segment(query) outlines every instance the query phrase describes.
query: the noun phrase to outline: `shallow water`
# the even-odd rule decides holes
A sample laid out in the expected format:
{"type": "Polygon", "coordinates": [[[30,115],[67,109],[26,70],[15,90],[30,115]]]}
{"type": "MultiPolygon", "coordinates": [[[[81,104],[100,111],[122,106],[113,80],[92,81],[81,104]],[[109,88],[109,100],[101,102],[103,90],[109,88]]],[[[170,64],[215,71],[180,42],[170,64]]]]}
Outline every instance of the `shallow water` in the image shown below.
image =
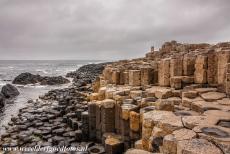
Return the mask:
{"type": "Polygon", "coordinates": [[[15,85],[19,91],[20,93],[20,95],[13,100],[13,103],[10,103],[10,102],[6,104],[4,109],[0,113],[0,135],[5,132],[5,127],[11,119],[12,116],[16,116],[21,108],[25,107],[27,105],[27,101],[32,99],[34,100],[38,98],[40,94],[41,95],[42,95],[52,89],[54,89],[67,87],[71,84],[64,84],[66,85],[56,86],[42,86],[36,85],[32,86],[23,86],[15,85]]]}
{"type": "MultiPolygon", "coordinates": [[[[21,73],[25,72],[29,72],[34,74],[38,74],[48,76],[56,76],[60,75],[64,76],[67,73],[75,70],[81,66],[86,64],[93,63],[97,63],[101,61],[45,61],[1,61],[0,59],[0,88],[7,83],[11,83],[14,78],[21,73]]],[[[3,112],[0,111],[0,136],[5,130],[4,125],[7,125],[10,120],[12,116],[16,116],[18,113],[19,109],[25,107],[27,103],[28,100],[33,99],[37,99],[39,95],[42,95],[52,89],[63,88],[68,86],[72,83],[64,85],[49,86],[33,85],[20,86],[22,85],[15,85],[21,94],[16,98],[15,97],[14,103],[10,103],[6,104],[4,110],[3,108],[3,112]]]]}

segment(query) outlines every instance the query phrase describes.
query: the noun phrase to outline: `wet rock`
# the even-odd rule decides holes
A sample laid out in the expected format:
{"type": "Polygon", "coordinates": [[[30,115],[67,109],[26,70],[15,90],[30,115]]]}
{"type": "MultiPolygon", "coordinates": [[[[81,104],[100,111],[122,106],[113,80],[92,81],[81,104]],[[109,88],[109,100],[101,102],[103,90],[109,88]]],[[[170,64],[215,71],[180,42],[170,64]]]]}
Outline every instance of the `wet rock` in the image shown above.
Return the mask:
{"type": "Polygon", "coordinates": [[[64,128],[60,128],[58,129],[52,130],[52,134],[53,133],[57,135],[61,135],[65,132],[64,128]]]}
{"type": "Polygon", "coordinates": [[[105,150],[103,146],[97,145],[95,145],[89,148],[88,149],[89,154],[104,154],[105,152],[105,150]]]}
{"type": "Polygon", "coordinates": [[[81,67],[77,70],[73,72],[67,73],[66,77],[69,77],[74,78],[73,81],[76,86],[83,86],[87,84],[91,84],[94,80],[95,81],[97,76],[102,73],[103,70],[106,65],[110,63],[100,63],[98,64],[91,64],[85,65],[81,67]]]}
{"type": "Polygon", "coordinates": [[[76,137],[75,135],[76,141],[78,141],[78,142],[82,140],[82,131],[80,130],[76,130],[75,133],[76,137]]]}
{"type": "Polygon", "coordinates": [[[215,137],[223,138],[227,138],[230,137],[230,136],[227,132],[223,131],[220,129],[213,127],[203,127],[201,130],[204,134],[209,135],[215,137]]]}
{"type": "Polygon", "coordinates": [[[52,85],[61,84],[65,84],[71,82],[69,80],[61,76],[56,76],[58,77],[43,77],[41,81],[40,82],[41,85],[52,85]]]}
{"type": "Polygon", "coordinates": [[[0,109],[5,106],[5,97],[1,92],[0,95],[0,109]]]}
{"type": "Polygon", "coordinates": [[[52,139],[52,144],[57,145],[62,141],[66,140],[65,139],[64,137],[56,136],[55,135],[52,139]]]}
{"type": "Polygon", "coordinates": [[[27,73],[22,73],[15,78],[12,83],[15,84],[19,84],[23,85],[30,84],[34,84],[40,82],[42,78],[40,75],[34,75],[30,73],[25,72],[27,73]]]}
{"type": "Polygon", "coordinates": [[[230,130],[227,128],[222,127],[218,126],[210,125],[205,125],[201,126],[198,126],[193,129],[198,135],[199,138],[205,139],[213,143],[219,147],[224,153],[228,153],[230,150],[230,130]]]}
{"type": "Polygon", "coordinates": [[[30,73],[22,73],[19,75],[13,80],[13,84],[21,84],[19,85],[33,84],[40,83],[42,85],[50,85],[61,84],[65,84],[70,82],[69,80],[61,76],[54,77],[50,77],[44,76],[44,77],[39,75],[35,75],[30,73]]]}
{"type": "Polygon", "coordinates": [[[18,96],[20,94],[16,87],[14,87],[14,86],[10,84],[6,84],[6,85],[2,87],[1,93],[7,98],[12,98],[18,96]]]}
{"type": "Polygon", "coordinates": [[[200,115],[200,114],[194,111],[190,111],[189,109],[189,111],[183,110],[179,110],[174,112],[176,114],[174,115],[181,116],[196,116],[200,115]]]}
{"type": "Polygon", "coordinates": [[[220,120],[217,125],[220,126],[228,128],[230,128],[230,121],[220,120]]]}

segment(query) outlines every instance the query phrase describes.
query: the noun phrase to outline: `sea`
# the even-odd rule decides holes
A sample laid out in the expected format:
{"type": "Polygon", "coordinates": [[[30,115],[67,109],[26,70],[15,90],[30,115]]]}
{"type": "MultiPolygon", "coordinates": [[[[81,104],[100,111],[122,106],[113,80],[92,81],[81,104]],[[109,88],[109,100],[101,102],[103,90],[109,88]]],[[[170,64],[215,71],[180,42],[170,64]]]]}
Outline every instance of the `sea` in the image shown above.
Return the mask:
{"type": "MultiPolygon", "coordinates": [[[[33,74],[38,74],[44,76],[60,76],[58,75],[64,76],[69,72],[74,71],[80,67],[84,65],[94,63],[99,63],[103,61],[91,60],[0,60],[0,90],[5,84],[9,83],[11,84],[14,78],[21,73],[28,72],[32,73],[33,74]]],[[[45,86],[37,84],[33,85],[15,85],[21,94],[15,98],[11,103],[6,104],[4,108],[0,111],[0,135],[5,132],[5,127],[11,119],[11,117],[17,115],[19,111],[19,109],[25,107],[27,102],[27,101],[32,99],[34,100],[38,98],[40,94],[41,95],[47,92],[52,89],[64,88],[69,86],[71,83],[67,84],[50,86],[45,86]]]]}

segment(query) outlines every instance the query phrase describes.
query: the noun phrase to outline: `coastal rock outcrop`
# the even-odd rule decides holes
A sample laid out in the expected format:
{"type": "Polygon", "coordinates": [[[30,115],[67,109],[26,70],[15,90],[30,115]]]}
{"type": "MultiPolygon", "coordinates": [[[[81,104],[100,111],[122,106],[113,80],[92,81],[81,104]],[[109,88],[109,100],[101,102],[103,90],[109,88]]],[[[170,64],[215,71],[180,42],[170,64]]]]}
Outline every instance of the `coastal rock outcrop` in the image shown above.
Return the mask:
{"type": "Polygon", "coordinates": [[[44,77],[40,75],[36,75],[26,72],[27,73],[22,73],[16,77],[13,81],[13,84],[18,84],[22,85],[33,84],[40,83],[42,85],[50,85],[61,84],[65,84],[70,82],[69,80],[61,76],[53,77],[44,76],[44,77]]]}
{"type": "Polygon", "coordinates": [[[73,72],[67,73],[66,76],[67,77],[73,78],[73,81],[75,85],[80,86],[92,83],[94,80],[95,82],[96,77],[100,75],[104,69],[104,66],[105,68],[106,64],[110,64],[108,63],[101,63],[97,64],[91,64],[85,65],[81,67],[77,70],[73,72]]]}
{"type": "Polygon", "coordinates": [[[106,153],[116,153],[116,147],[124,147],[122,152],[141,153],[157,153],[170,154],[189,153],[193,154],[200,153],[229,153],[230,142],[229,138],[230,124],[229,106],[230,100],[230,42],[220,43],[215,45],[205,44],[182,44],[175,41],[167,42],[157,51],[151,48],[151,52],[147,53],[145,57],[136,59],[119,61],[107,65],[98,79],[93,84],[98,86],[89,97],[90,101],[88,105],[89,110],[94,103],[94,112],[89,112],[89,117],[92,117],[89,121],[90,128],[96,128],[94,131],[90,129],[89,136],[96,134],[96,140],[103,139],[105,133],[115,133],[109,140],[116,140],[115,135],[120,135],[121,140],[115,144],[109,143],[105,144],[111,149],[106,149],[106,153]],[[104,105],[108,100],[113,103],[113,107],[105,108],[104,105]],[[136,149],[127,150],[134,147],[136,149]]]}
{"type": "Polygon", "coordinates": [[[0,109],[5,106],[5,99],[4,95],[0,92],[0,109]]]}
{"type": "Polygon", "coordinates": [[[22,143],[29,146],[39,143],[44,146],[50,145],[54,146],[59,145],[74,145],[79,142],[84,141],[100,142],[104,147],[91,144],[90,153],[101,151],[109,154],[124,153],[131,154],[135,153],[142,154],[156,153],[169,154],[181,154],[187,153],[196,154],[200,153],[221,154],[225,153],[229,154],[230,144],[230,118],[229,114],[230,108],[230,42],[220,43],[215,45],[203,44],[182,44],[175,41],[167,42],[156,52],[152,47],[150,53],[146,54],[146,57],[136,59],[119,61],[105,65],[102,73],[90,71],[94,69],[95,65],[85,66],[73,73],[66,74],[69,77],[73,77],[76,85],[71,88],[50,91],[40,98],[45,102],[36,102],[21,110],[18,118],[12,119],[12,125],[17,127],[10,127],[0,141],[0,145],[15,146],[22,143]],[[29,136],[33,139],[24,138],[25,135],[29,136]],[[26,117],[26,124],[22,120],[26,117]]]}
{"type": "Polygon", "coordinates": [[[3,94],[5,98],[13,98],[19,95],[20,94],[16,87],[14,87],[14,86],[10,84],[6,84],[6,85],[2,87],[1,93],[3,94]]]}
{"type": "Polygon", "coordinates": [[[56,76],[58,77],[42,77],[42,80],[40,82],[41,85],[52,85],[61,84],[65,84],[71,82],[69,80],[61,76],[56,76]]]}

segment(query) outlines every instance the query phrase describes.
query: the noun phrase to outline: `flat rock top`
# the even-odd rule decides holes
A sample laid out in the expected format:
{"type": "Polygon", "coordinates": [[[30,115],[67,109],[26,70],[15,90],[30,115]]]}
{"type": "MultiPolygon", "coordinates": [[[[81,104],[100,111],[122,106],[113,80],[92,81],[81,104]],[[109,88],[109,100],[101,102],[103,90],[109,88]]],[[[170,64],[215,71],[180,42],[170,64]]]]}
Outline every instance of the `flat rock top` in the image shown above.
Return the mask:
{"type": "MultiPolygon", "coordinates": [[[[131,149],[127,151],[126,150],[125,154],[153,154],[150,152],[138,149],[131,149]]],[[[156,153],[155,152],[155,154],[156,154],[156,153]]]]}
{"type": "Polygon", "coordinates": [[[145,120],[150,119],[154,121],[159,121],[167,117],[174,116],[176,116],[172,113],[174,112],[168,111],[160,111],[152,110],[154,111],[150,111],[146,113],[144,113],[144,115],[143,119],[145,120]]]}
{"type": "Polygon", "coordinates": [[[196,88],[195,91],[197,91],[199,93],[214,92],[218,90],[215,88],[196,88]]]}
{"type": "Polygon", "coordinates": [[[171,132],[175,130],[183,127],[182,121],[180,116],[176,116],[173,112],[169,111],[157,111],[153,110],[155,111],[149,111],[151,112],[144,113],[143,121],[144,125],[148,127],[149,126],[153,125],[153,124],[162,129],[168,132],[171,132]]]}
{"type": "Polygon", "coordinates": [[[102,101],[104,109],[105,108],[113,108],[115,104],[115,101],[111,99],[106,99],[102,101]]]}
{"type": "Polygon", "coordinates": [[[229,98],[225,98],[221,100],[216,101],[221,105],[223,105],[230,106],[230,99],[229,98]]]}
{"type": "Polygon", "coordinates": [[[218,148],[210,142],[206,141],[208,140],[200,139],[191,139],[193,140],[180,141],[178,142],[177,151],[178,154],[223,154],[219,148],[218,148]]]}
{"type": "Polygon", "coordinates": [[[230,139],[230,129],[228,128],[223,127],[219,126],[209,125],[200,125],[202,126],[197,126],[193,128],[193,131],[197,133],[202,133],[206,135],[207,136],[214,138],[218,138],[218,140],[227,140],[229,143],[230,139]]]}
{"type": "Polygon", "coordinates": [[[218,117],[201,116],[200,116],[184,116],[186,117],[182,117],[183,124],[186,125],[184,126],[190,129],[192,129],[196,126],[208,124],[213,125],[217,124],[219,119],[218,118],[218,117]]]}
{"type": "Polygon", "coordinates": [[[201,97],[207,101],[214,101],[222,99],[227,96],[226,95],[225,93],[215,92],[209,92],[201,94],[201,97]]]}
{"type": "Polygon", "coordinates": [[[182,129],[177,130],[172,133],[177,140],[178,141],[182,140],[186,140],[191,139],[196,137],[196,133],[194,131],[187,129],[184,128],[182,129]]]}
{"type": "Polygon", "coordinates": [[[229,120],[230,122],[230,113],[225,111],[217,110],[207,110],[209,111],[205,111],[203,114],[207,116],[219,117],[221,119],[229,120]]]}
{"type": "Polygon", "coordinates": [[[109,139],[108,137],[105,141],[105,144],[112,145],[116,145],[121,143],[121,141],[119,139],[110,137],[109,139]]]}
{"type": "Polygon", "coordinates": [[[169,91],[172,89],[168,87],[154,86],[148,89],[145,90],[148,92],[156,93],[154,92],[158,91],[169,91]]]}

